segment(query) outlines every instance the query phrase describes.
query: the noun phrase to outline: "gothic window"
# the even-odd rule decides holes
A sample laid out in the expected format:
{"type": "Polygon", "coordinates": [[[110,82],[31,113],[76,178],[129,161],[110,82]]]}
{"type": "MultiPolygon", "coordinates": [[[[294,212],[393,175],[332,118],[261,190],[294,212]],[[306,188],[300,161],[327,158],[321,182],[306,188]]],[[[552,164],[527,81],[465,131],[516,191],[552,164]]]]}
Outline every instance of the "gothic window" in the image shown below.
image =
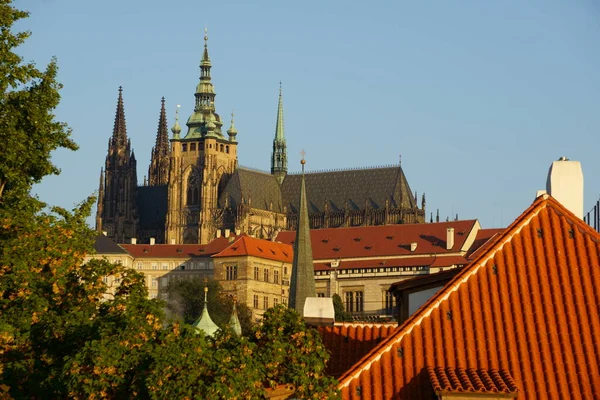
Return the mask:
{"type": "Polygon", "coordinates": [[[384,307],[387,314],[392,314],[395,304],[395,299],[392,293],[391,293],[387,291],[385,293],[384,291],[385,300],[384,307]]]}
{"type": "Polygon", "coordinates": [[[197,171],[193,170],[188,176],[187,187],[187,205],[199,205],[199,179],[197,171]]]}

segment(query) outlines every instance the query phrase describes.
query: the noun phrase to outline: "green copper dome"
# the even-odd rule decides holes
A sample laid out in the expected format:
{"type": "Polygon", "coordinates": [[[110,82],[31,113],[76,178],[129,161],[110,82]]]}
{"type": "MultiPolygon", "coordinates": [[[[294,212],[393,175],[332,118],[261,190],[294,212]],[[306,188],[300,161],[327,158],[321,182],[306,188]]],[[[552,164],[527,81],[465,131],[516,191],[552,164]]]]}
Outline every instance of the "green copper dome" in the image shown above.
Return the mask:
{"type": "Polygon", "coordinates": [[[204,332],[206,336],[212,336],[220,329],[212,320],[209,314],[207,306],[207,299],[208,287],[205,286],[205,296],[204,307],[202,313],[200,317],[193,325],[196,329],[197,332],[202,331],[204,332]]]}

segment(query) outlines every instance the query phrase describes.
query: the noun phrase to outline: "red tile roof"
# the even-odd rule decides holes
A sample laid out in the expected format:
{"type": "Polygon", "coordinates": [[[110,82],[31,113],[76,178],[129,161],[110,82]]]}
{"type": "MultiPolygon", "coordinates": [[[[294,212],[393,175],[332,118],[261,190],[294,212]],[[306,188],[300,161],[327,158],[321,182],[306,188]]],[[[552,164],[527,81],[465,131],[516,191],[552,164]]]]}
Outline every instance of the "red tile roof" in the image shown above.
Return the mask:
{"type": "Polygon", "coordinates": [[[494,238],[498,237],[500,233],[504,232],[504,228],[493,228],[491,229],[482,229],[478,231],[476,237],[468,255],[468,259],[474,259],[478,254],[486,249],[492,243],[494,238]]]}
{"type": "Polygon", "coordinates": [[[209,243],[204,245],[194,244],[157,244],[153,245],[145,244],[126,244],[120,245],[135,258],[184,258],[204,256],[210,256],[221,251],[229,245],[231,240],[235,240],[235,237],[228,238],[223,237],[215,239],[209,243]]]}
{"type": "Polygon", "coordinates": [[[315,271],[320,271],[336,269],[339,270],[345,269],[368,268],[393,267],[419,266],[438,267],[447,267],[455,265],[466,265],[469,261],[464,256],[421,256],[423,257],[395,258],[368,260],[351,260],[353,261],[340,260],[337,267],[332,267],[330,262],[325,263],[321,262],[314,263],[315,271]]]}
{"type": "Polygon", "coordinates": [[[339,378],[343,398],[379,399],[396,398],[429,399],[434,397],[434,390],[429,378],[428,367],[454,368],[510,371],[520,399],[578,398],[587,399],[600,399],[600,309],[600,235],[551,197],[546,195],[539,198],[483,252],[425,304],[396,331],[339,378]]]}
{"type": "Polygon", "coordinates": [[[438,395],[446,393],[495,393],[512,394],[516,397],[518,389],[512,377],[508,371],[504,370],[482,370],[458,368],[428,367],[427,369],[430,381],[434,391],[438,395]]]}
{"type": "Polygon", "coordinates": [[[366,354],[383,339],[389,336],[392,332],[398,328],[397,324],[375,324],[353,323],[342,323],[331,326],[325,326],[318,327],[319,334],[321,335],[323,343],[331,355],[326,369],[326,373],[331,376],[338,377],[346,371],[355,363],[366,354]]]}
{"type": "MultiPolygon", "coordinates": [[[[316,229],[311,230],[311,241],[314,260],[359,257],[400,256],[426,254],[441,254],[458,252],[464,244],[468,235],[478,222],[475,220],[467,220],[438,223],[384,225],[376,226],[316,229]],[[448,228],[455,228],[455,244],[451,250],[446,250],[446,237],[448,228]],[[416,250],[412,253],[410,247],[413,242],[418,244],[416,250]]],[[[284,243],[292,244],[295,239],[295,231],[286,231],[278,233],[277,240],[284,243]]]]}
{"type": "Polygon", "coordinates": [[[293,261],[293,250],[292,246],[283,243],[275,242],[268,240],[254,238],[246,235],[242,235],[236,240],[224,249],[212,257],[252,256],[272,260],[290,263],[293,261]]]}

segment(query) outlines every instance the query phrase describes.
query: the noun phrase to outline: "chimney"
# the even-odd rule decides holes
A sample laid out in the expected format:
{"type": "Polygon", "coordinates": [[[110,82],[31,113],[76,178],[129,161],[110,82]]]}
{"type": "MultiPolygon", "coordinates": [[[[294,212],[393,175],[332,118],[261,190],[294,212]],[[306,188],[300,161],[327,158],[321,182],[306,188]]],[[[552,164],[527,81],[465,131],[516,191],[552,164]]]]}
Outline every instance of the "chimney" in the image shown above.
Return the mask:
{"type": "Polygon", "coordinates": [[[583,219],[583,206],[584,184],[582,169],[579,161],[571,161],[565,157],[560,157],[558,160],[553,162],[549,169],[546,186],[547,193],[553,197],[578,217],[583,219]]]}
{"type": "Polygon", "coordinates": [[[417,242],[411,242],[410,247],[410,251],[412,252],[416,251],[417,247],[417,242]]]}
{"type": "Polygon", "coordinates": [[[152,237],[150,239],[150,243],[151,247],[153,245],[155,245],[155,239],[156,238],[152,237]]]}
{"type": "Polygon", "coordinates": [[[241,234],[241,229],[237,228],[239,229],[235,229],[235,235],[238,236],[241,234]]]}
{"type": "Polygon", "coordinates": [[[221,236],[221,231],[222,230],[218,229],[216,231],[216,238],[220,238],[221,236]]]}
{"type": "Polygon", "coordinates": [[[229,237],[230,235],[230,229],[225,229],[224,234],[225,237],[229,237]]]}
{"type": "Polygon", "coordinates": [[[449,228],[448,227],[447,232],[446,249],[449,250],[451,250],[454,246],[454,228],[449,228]]]}
{"type": "Polygon", "coordinates": [[[170,244],[172,245],[176,244],[175,238],[171,238],[170,240],[170,244]]]}
{"type": "Polygon", "coordinates": [[[135,245],[136,243],[137,245],[137,239],[135,238],[131,238],[131,244],[135,245]]]}

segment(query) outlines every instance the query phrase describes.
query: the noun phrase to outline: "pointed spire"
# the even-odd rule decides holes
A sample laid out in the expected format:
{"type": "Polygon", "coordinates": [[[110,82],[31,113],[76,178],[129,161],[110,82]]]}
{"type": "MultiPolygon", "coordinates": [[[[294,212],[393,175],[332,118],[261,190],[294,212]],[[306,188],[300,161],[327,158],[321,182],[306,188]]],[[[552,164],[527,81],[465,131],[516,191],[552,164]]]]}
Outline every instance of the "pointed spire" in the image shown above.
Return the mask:
{"type": "Polygon", "coordinates": [[[175,122],[171,129],[172,134],[173,132],[173,137],[174,139],[178,139],[181,131],[181,128],[179,124],[179,111],[180,105],[177,105],[177,107],[175,115],[175,122]]]}
{"type": "Polygon", "coordinates": [[[156,140],[156,149],[160,151],[168,150],[168,130],[166,113],[165,106],[165,99],[166,98],[162,97],[161,102],[161,110],[160,110],[158,126],[156,140]]]}
{"type": "Polygon", "coordinates": [[[117,107],[115,117],[113,133],[113,137],[121,139],[124,142],[127,138],[125,118],[124,107],[122,92],[123,91],[122,86],[119,86],[119,90],[117,107]]]}
{"type": "Polygon", "coordinates": [[[316,291],[314,275],[314,270],[311,241],[305,183],[304,168],[306,162],[304,158],[304,152],[302,152],[302,175],[300,193],[300,204],[298,216],[298,223],[296,231],[296,236],[294,244],[294,255],[291,276],[291,280],[289,296],[289,307],[295,309],[300,315],[304,315],[304,305],[307,297],[316,297],[316,291]]]}
{"type": "Polygon", "coordinates": [[[285,143],[284,130],[284,117],[283,113],[282,92],[282,84],[280,80],[278,105],[277,118],[276,126],[275,141],[281,143],[285,143]]]}
{"type": "Polygon", "coordinates": [[[241,324],[238,317],[236,305],[237,301],[235,299],[233,302],[233,307],[232,314],[229,321],[229,325],[236,335],[241,336],[242,334],[241,324]]]}
{"type": "Polygon", "coordinates": [[[204,306],[201,315],[197,321],[193,325],[196,329],[197,332],[202,331],[208,336],[213,336],[219,328],[212,320],[209,314],[207,305],[208,303],[207,298],[208,288],[205,280],[204,295],[205,293],[204,300],[204,306]]]}
{"type": "Polygon", "coordinates": [[[104,170],[101,166],[101,171],[99,185],[99,191],[101,194],[104,190],[104,170]]]}
{"type": "Polygon", "coordinates": [[[208,41],[207,28],[205,28],[204,31],[204,49],[203,56],[201,62],[201,66],[211,66],[210,59],[208,52],[208,44],[207,46],[208,41]]]}
{"type": "Polygon", "coordinates": [[[166,185],[168,182],[168,174],[169,152],[170,152],[169,143],[167,121],[165,106],[165,100],[162,96],[161,103],[161,107],[155,144],[151,153],[151,159],[148,174],[148,183],[150,186],[161,185],[166,185]]]}
{"type": "Polygon", "coordinates": [[[271,174],[275,176],[280,185],[281,185],[287,174],[287,154],[286,143],[284,133],[284,120],[283,113],[282,92],[281,81],[280,81],[278,106],[275,136],[273,142],[273,148],[271,164],[271,174]]]}

